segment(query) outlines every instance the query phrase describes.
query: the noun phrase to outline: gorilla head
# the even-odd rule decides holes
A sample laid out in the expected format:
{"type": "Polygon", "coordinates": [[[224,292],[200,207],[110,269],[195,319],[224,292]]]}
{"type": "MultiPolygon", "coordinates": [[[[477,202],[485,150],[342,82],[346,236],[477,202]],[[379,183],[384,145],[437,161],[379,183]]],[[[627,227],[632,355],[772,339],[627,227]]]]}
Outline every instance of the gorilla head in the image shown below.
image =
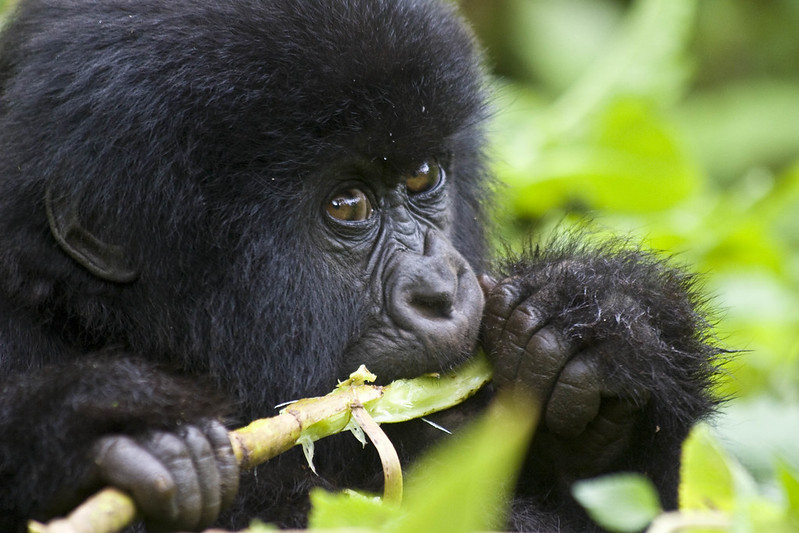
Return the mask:
{"type": "Polygon", "coordinates": [[[14,241],[3,262],[6,290],[36,306],[48,306],[57,336],[79,351],[117,343],[154,360],[202,370],[250,404],[255,389],[275,401],[321,391],[363,362],[385,380],[448,368],[473,352],[484,298],[472,270],[482,257],[481,200],[486,194],[479,150],[483,105],[479,67],[470,35],[445,6],[429,1],[196,2],[144,0],[67,3],[47,0],[26,2],[5,37],[2,64],[3,115],[0,222],[3,234],[24,232],[29,238],[14,241]]]}

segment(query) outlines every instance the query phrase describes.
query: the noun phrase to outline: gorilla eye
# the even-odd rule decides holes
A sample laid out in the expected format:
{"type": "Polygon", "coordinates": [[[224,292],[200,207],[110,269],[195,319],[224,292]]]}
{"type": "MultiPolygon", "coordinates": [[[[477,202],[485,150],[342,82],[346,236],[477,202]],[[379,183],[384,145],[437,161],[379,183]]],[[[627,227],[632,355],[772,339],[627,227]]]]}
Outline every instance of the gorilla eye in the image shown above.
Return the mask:
{"type": "Polygon", "coordinates": [[[440,166],[434,163],[424,162],[414,174],[407,178],[406,183],[407,190],[411,194],[417,194],[426,192],[436,187],[441,182],[444,173],[440,166]]]}
{"type": "Polygon", "coordinates": [[[331,199],[326,207],[328,214],[333,218],[338,220],[350,222],[361,221],[368,219],[372,214],[373,210],[370,202],[365,193],[359,189],[353,188],[338,194],[331,199]]]}

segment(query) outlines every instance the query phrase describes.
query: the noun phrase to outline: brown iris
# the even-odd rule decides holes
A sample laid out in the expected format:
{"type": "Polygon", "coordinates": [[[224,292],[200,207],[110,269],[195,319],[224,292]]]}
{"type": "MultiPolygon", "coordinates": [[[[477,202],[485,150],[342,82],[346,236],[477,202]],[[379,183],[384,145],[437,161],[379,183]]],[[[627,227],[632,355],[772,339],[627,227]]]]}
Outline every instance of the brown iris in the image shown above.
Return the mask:
{"type": "Polygon", "coordinates": [[[441,180],[443,171],[437,164],[425,162],[419,168],[416,172],[406,179],[406,185],[407,189],[410,194],[419,194],[430,190],[436,187],[441,180]]]}
{"type": "Polygon", "coordinates": [[[348,222],[361,221],[368,219],[372,214],[373,210],[370,202],[365,193],[361,189],[353,188],[342,192],[333,197],[327,205],[326,209],[329,215],[335,219],[348,222]]]}

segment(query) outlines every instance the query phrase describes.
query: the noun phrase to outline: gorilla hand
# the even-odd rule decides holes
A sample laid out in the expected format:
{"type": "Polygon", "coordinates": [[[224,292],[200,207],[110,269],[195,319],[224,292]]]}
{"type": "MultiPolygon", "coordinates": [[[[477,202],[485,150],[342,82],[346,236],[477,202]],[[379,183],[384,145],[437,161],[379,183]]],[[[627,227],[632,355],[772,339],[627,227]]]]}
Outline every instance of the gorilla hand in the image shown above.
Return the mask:
{"type": "Polygon", "coordinates": [[[189,425],[177,432],[152,431],[138,437],[114,435],[101,438],[92,449],[96,468],[92,478],[128,492],[136,502],[137,508],[151,528],[174,530],[198,530],[209,526],[224,508],[230,505],[237,492],[239,480],[239,470],[225,427],[217,421],[209,421],[199,426],[189,425]]]}
{"type": "MultiPolygon", "coordinates": [[[[562,272],[579,268],[579,264],[565,262],[548,269],[544,277],[540,271],[533,279],[513,277],[498,283],[485,275],[480,280],[487,297],[482,332],[482,343],[494,366],[494,382],[499,387],[520,386],[541,403],[542,419],[534,439],[532,453],[537,461],[569,477],[594,475],[610,468],[630,446],[633,432],[649,396],[647,389],[612,378],[608,370],[613,364],[623,364],[628,351],[624,337],[596,333],[607,327],[607,319],[601,315],[605,304],[583,300],[574,290],[578,285],[564,283],[562,272]],[[591,303],[596,307],[589,312],[595,317],[596,324],[585,323],[574,315],[584,315],[591,303]],[[571,293],[562,289],[571,286],[571,293]]],[[[619,295],[611,293],[605,296],[607,301],[618,299],[619,295]]],[[[636,307],[627,301],[629,309],[636,307]]]]}

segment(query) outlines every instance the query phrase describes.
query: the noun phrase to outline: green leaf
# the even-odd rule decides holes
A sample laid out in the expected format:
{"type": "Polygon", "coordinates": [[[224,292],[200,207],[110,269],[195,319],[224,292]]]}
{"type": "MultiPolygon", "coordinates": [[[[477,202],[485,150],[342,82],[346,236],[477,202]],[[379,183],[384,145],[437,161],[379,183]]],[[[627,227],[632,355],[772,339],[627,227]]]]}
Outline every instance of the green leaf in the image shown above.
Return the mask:
{"type": "Polygon", "coordinates": [[[457,533],[503,529],[510,494],[515,484],[515,477],[526,451],[537,418],[531,401],[514,399],[506,395],[495,401],[491,409],[478,422],[433,451],[416,463],[407,478],[406,495],[402,516],[385,529],[393,533],[417,533],[421,531],[434,531],[438,533],[457,533]]]}
{"type": "Polygon", "coordinates": [[[592,519],[607,530],[620,532],[639,531],[646,527],[661,511],[658,494],[651,482],[643,475],[631,473],[604,476],[594,479],[576,482],[572,488],[572,493],[579,503],[585,507],[592,519]]]}
{"type": "Polygon", "coordinates": [[[732,512],[736,506],[736,502],[757,495],[754,481],[741,465],[725,452],[705,424],[700,424],[693,429],[683,447],[679,496],[681,510],[714,510],[732,512]]]}
{"type": "Polygon", "coordinates": [[[248,533],[269,533],[279,531],[279,528],[270,524],[265,523],[260,520],[256,519],[251,522],[249,527],[245,531],[248,533]]]}
{"type": "Polygon", "coordinates": [[[525,453],[537,418],[533,403],[527,399],[514,399],[507,395],[499,397],[488,411],[479,420],[431,451],[414,464],[405,484],[405,500],[401,508],[385,503],[380,498],[367,496],[351,491],[333,494],[318,488],[311,493],[312,510],[308,519],[311,528],[363,528],[395,533],[415,533],[427,531],[460,533],[504,528],[505,505],[515,484],[515,477],[525,453]]]}
{"type": "Polygon", "coordinates": [[[599,58],[616,34],[623,11],[617,3],[592,0],[562,0],[556,1],[504,0],[500,9],[507,10],[505,31],[510,45],[529,79],[539,83],[545,83],[551,90],[560,92],[573,83],[599,58]]]}
{"type": "Polygon", "coordinates": [[[674,101],[684,88],[688,70],[685,55],[696,13],[696,0],[640,0],[631,11],[616,40],[581,78],[560,99],[547,109],[526,105],[518,115],[526,118],[525,124],[513,124],[506,137],[495,142],[499,160],[513,162],[509,166],[497,168],[502,179],[510,185],[516,211],[522,216],[539,217],[556,206],[575,204],[600,209],[640,212],[660,210],[673,206],[696,192],[704,177],[681,145],[681,141],[661,114],[666,104],[674,101]]]}
{"type": "Polygon", "coordinates": [[[688,137],[688,141],[710,171],[724,181],[730,181],[739,177],[749,169],[782,162],[795,156],[799,148],[799,130],[795,127],[799,119],[799,84],[794,81],[748,79],[735,84],[726,84],[719,88],[693,95],[680,106],[676,117],[688,137]]]}
{"type": "Polygon", "coordinates": [[[764,497],[748,499],[738,506],[735,524],[737,531],[743,531],[777,533],[796,533],[796,523],[792,523],[785,507],[764,497]]]}
{"type": "Polygon", "coordinates": [[[778,473],[780,482],[784,491],[788,508],[789,514],[799,527],[799,473],[788,465],[783,463],[778,466],[778,473]]]}
{"type": "Polygon", "coordinates": [[[383,502],[380,497],[365,495],[351,490],[335,493],[329,492],[318,487],[310,492],[311,510],[309,517],[309,528],[329,529],[340,528],[382,529],[387,522],[398,515],[400,508],[383,502]]]}
{"type": "Polygon", "coordinates": [[[502,177],[515,190],[515,207],[520,213],[538,216],[557,206],[576,202],[590,207],[615,211],[642,212],[666,209],[687,198],[697,190],[704,177],[677,140],[675,133],[653,105],[643,100],[631,98],[619,98],[611,102],[585,124],[587,131],[581,138],[547,147],[527,167],[517,170],[506,169],[502,177]]]}
{"type": "MultiPolygon", "coordinates": [[[[778,458],[785,463],[785,468],[799,468],[799,450],[796,445],[799,440],[799,405],[770,398],[756,398],[750,399],[739,399],[727,403],[723,411],[714,421],[714,433],[727,450],[761,483],[766,484],[775,479],[778,458]]],[[[757,309],[758,300],[753,297],[743,301],[757,309]]],[[[768,314],[764,307],[761,314],[778,321],[777,316],[768,314]]],[[[773,305],[777,306],[777,301],[773,300],[773,305]]],[[[790,308],[785,308],[785,312],[790,312],[790,308]]],[[[760,362],[764,358],[760,353],[760,362]]]]}
{"type": "Polygon", "coordinates": [[[578,127],[593,113],[604,106],[604,102],[619,95],[634,95],[659,102],[671,102],[683,92],[689,74],[689,66],[685,53],[691,38],[697,9],[695,0],[638,0],[625,23],[625,27],[609,50],[563,95],[553,108],[552,119],[553,133],[566,132],[578,127]]]}

